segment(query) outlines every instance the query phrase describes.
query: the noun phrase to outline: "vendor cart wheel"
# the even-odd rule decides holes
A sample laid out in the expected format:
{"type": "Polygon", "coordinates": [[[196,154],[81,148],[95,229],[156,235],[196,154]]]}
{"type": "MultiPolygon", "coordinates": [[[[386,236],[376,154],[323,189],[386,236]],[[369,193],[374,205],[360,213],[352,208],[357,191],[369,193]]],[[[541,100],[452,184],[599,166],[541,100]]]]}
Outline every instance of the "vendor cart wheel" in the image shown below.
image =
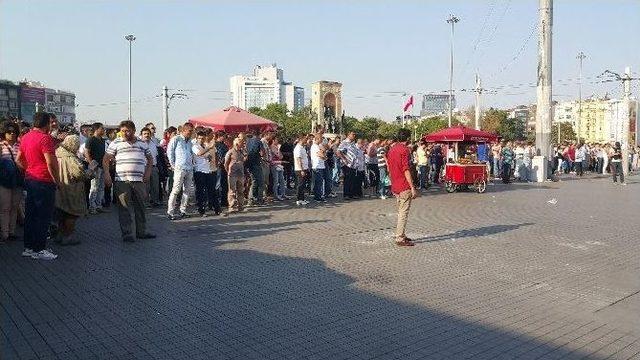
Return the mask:
{"type": "Polygon", "coordinates": [[[483,180],[479,179],[474,182],[474,186],[478,192],[479,193],[484,193],[486,190],[486,184],[487,186],[486,180],[483,180]]]}
{"type": "Polygon", "coordinates": [[[445,189],[448,193],[452,193],[456,191],[457,190],[457,186],[452,183],[452,181],[446,181],[445,184],[445,189]]]}

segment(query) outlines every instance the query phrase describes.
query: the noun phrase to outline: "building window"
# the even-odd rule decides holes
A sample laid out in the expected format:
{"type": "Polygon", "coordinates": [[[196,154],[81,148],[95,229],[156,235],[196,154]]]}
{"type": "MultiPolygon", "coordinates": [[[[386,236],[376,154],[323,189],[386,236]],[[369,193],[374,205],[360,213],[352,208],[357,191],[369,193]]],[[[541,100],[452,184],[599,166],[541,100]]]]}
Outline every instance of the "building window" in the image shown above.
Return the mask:
{"type": "Polygon", "coordinates": [[[47,100],[48,102],[52,102],[54,101],[53,99],[53,95],[47,95],[47,100]]]}

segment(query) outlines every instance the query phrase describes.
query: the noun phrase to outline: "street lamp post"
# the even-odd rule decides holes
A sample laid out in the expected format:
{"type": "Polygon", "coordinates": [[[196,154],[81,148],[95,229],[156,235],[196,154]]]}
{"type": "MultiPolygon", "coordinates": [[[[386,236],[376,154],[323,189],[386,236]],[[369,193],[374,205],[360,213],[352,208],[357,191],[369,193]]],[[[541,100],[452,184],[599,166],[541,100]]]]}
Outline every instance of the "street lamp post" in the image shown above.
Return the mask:
{"type": "Polygon", "coordinates": [[[130,34],[124,37],[129,43],[129,97],[128,116],[128,120],[132,121],[132,44],[136,39],[134,35],[130,34]]]}
{"type": "Polygon", "coordinates": [[[451,13],[449,17],[446,21],[451,24],[451,29],[450,52],[450,65],[449,88],[449,98],[448,121],[448,126],[451,127],[452,125],[452,107],[453,85],[454,59],[454,28],[456,23],[461,20],[451,13]]]}
{"type": "Polygon", "coordinates": [[[579,87],[578,89],[579,101],[577,125],[577,138],[579,144],[580,142],[580,136],[582,117],[582,74],[583,60],[587,57],[582,51],[578,53],[577,58],[579,61],[579,87]]]}

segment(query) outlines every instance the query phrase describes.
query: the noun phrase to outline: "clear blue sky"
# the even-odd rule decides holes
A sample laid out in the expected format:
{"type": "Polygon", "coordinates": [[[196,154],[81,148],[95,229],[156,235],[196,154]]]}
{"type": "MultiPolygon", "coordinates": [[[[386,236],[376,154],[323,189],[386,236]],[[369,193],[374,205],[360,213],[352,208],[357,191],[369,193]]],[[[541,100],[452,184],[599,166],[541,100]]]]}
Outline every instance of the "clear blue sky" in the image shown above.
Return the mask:
{"type": "MultiPolygon", "coordinates": [[[[114,123],[127,117],[128,75],[128,47],[124,36],[132,32],[137,38],[134,44],[134,117],[138,123],[161,120],[160,90],[165,84],[171,88],[199,90],[189,92],[189,99],[175,101],[170,111],[172,123],[182,122],[192,115],[198,115],[228,105],[227,94],[212,91],[228,91],[230,75],[249,73],[254,65],[276,62],[285,72],[285,78],[308,90],[312,81],[335,80],[343,83],[345,113],[356,116],[379,116],[389,120],[399,113],[401,100],[397,95],[381,94],[389,91],[436,92],[448,89],[449,27],[445,20],[451,12],[461,19],[456,28],[456,72],[454,89],[472,88],[474,72],[478,70],[486,88],[535,82],[537,35],[537,0],[462,1],[250,1],[46,1],[2,0],[0,4],[0,77],[16,81],[23,78],[38,80],[50,87],[75,91],[77,98],[78,120],[114,123]],[[92,106],[112,102],[120,104],[92,106]]],[[[554,81],[577,77],[577,52],[585,51],[584,77],[593,77],[608,69],[621,71],[629,64],[637,74],[640,70],[640,0],[556,0],[554,24],[554,81]]],[[[535,101],[535,87],[512,87],[484,97],[485,106],[505,107],[535,101]]],[[[587,78],[583,94],[620,96],[620,87],[617,83],[591,84],[587,78]]],[[[577,85],[565,82],[555,87],[556,100],[563,100],[577,96],[577,85]]],[[[472,104],[472,95],[459,92],[459,107],[464,108],[472,104]]],[[[420,100],[414,111],[419,112],[420,100]]]]}

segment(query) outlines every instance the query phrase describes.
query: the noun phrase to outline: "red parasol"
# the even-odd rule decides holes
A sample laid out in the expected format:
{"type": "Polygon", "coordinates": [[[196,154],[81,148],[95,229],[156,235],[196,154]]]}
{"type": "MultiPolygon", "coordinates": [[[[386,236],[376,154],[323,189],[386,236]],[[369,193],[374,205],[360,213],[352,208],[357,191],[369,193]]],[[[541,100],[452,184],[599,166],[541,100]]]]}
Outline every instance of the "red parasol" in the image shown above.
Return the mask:
{"type": "Polygon", "coordinates": [[[204,115],[196,117],[190,118],[189,122],[196,126],[210,127],[217,131],[223,131],[232,133],[250,130],[268,131],[277,130],[278,124],[274,122],[251,113],[235,106],[231,107],[204,115]]]}

